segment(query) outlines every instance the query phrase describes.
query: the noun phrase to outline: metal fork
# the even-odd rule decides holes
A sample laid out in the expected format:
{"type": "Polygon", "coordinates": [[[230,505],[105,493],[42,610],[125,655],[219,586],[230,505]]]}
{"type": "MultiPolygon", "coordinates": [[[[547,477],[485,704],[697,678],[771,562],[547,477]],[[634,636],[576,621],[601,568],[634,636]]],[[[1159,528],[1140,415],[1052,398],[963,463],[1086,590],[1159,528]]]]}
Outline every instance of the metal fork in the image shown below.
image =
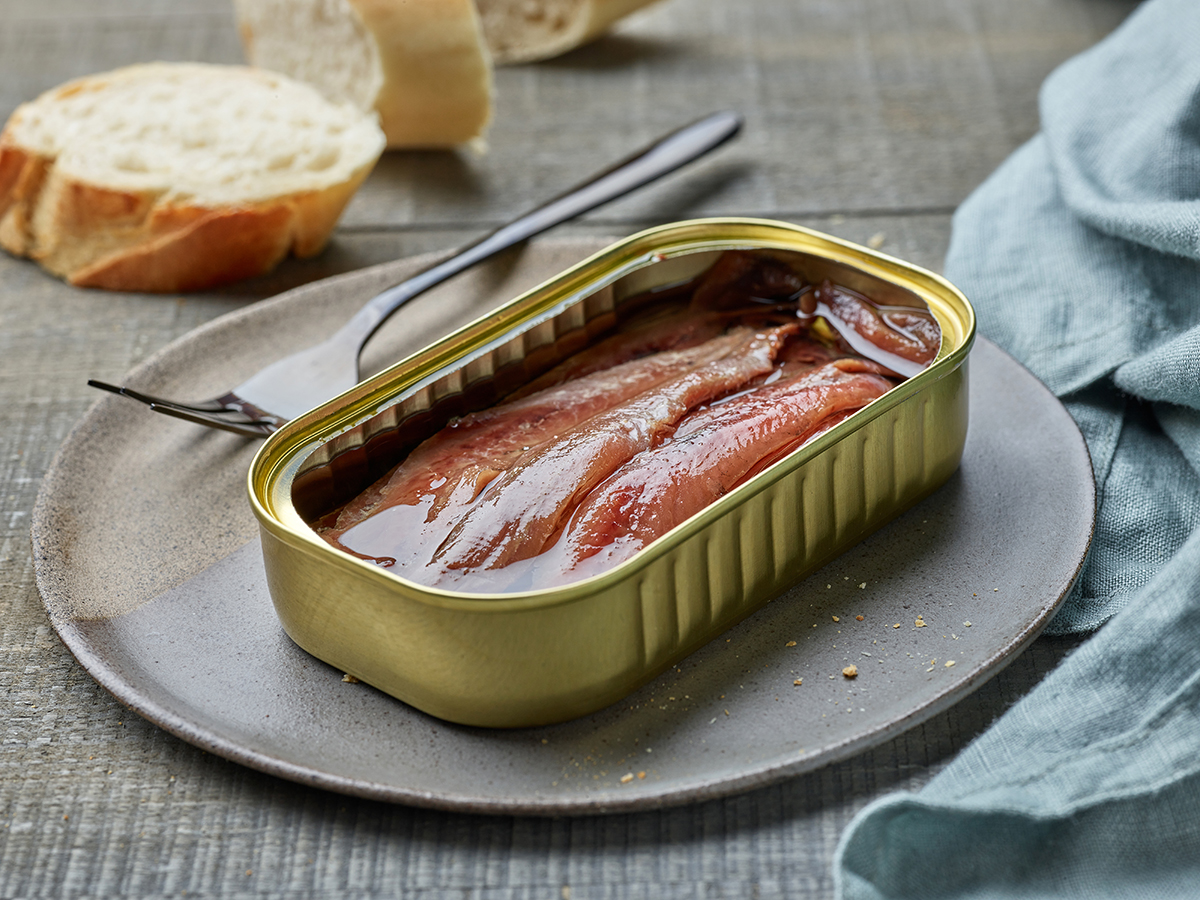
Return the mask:
{"type": "Polygon", "coordinates": [[[179,402],[89,378],[89,386],[123,395],[148,405],[152,410],[202,425],[251,437],[266,437],[290,419],[351,388],[360,380],[358,368],[361,349],[378,328],[406,302],[471,266],[541,232],[632,191],[700,157],[738,134],[743,120],[733,112],[718,112],[673,132],[625,160],[494,231],[445,260],[377,295],[328,340],[278,360],[222,395],[200,402],[179,402]]]}

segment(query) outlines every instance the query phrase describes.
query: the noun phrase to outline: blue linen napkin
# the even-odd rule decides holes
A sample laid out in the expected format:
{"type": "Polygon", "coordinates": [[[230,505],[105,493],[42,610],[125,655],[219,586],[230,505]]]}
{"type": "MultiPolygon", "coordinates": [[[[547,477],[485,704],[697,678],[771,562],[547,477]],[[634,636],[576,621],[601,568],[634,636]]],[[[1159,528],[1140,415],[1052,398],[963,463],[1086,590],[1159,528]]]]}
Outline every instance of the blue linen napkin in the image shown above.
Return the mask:
{"type": "Polygon", "coordinates": [[[957,212],[945,272],[975,303],[980,330],[1022,361],[1061,397],[1089,442],[1098,489],[1097,531],[1080,580],[1049,629],[1063,634],[1104,627],[916,795],[887,796],[863,810],[844,833],[834,863],[839,895],[847,900],[920,897],[1200,897],[1200,530],[1200,272],[1200,4],[1192,0],[1147,0],[1111,37],[1057,69],[1042,87],[1042,132],[1015,153],[957,212]]]}

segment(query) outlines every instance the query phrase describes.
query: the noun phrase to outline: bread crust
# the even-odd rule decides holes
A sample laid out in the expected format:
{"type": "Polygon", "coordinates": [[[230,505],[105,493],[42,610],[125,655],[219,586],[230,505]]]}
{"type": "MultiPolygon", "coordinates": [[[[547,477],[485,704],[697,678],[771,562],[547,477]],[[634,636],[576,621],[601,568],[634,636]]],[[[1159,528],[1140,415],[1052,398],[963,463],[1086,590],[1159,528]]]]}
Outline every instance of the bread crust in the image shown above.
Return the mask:
{"type": "Polygon", "coordinates": [[[290,227],[294,212],[286,203],[275,206],[221,210],[200,210],[192,208],[168,208],[157,210],[152,218],[156,224],[171,223],[158,237],[151,235],[133,246],[107,255],[70,273],[68,280],[76,286],[114,290],[172,292],[202,289],[233,280],[255,276],[269,270],[286,255],[290,242],[290,227]]]}
{"type": "Polygon", "coordinates": [[[378,44],[384,80],[376,101],[376,107],[389,147],[434,148],[458,145],[482,137],[490,121],[493,90],[491,62],[473,0],[349,0],[378,44]]]}
{"type": "Polygon", "coordinates": [[[577,9],[569,19],[557,24],[549,36],[538,35],[539,27],[517,35],[511,29],[511,16],[521,8],[512,0],[477,0],[486,37],[494,62],[498,65],[526,63],[552,58],[591,41],[607,30],[619,19],[659,0],[579,0],[577,9]]]}
{"type": "MultiPolygon", "coordinates": [[[[368,40],[373,41],[379,87],[368,102],[379,115],[388,148],[447,148],[481,138],[490,122],[493,92],[491,59],[473,0],[344,0],[342,15],[356,16],[368,40]]],[[[303,47],[304,42],[321,39],[287,32],[296,25],[281,22],[276,10],[261,0],[235,0],[239,31],[248,61],[255,66],[282,71],[289,76],[307,80],[327,94],[341,94],[317,68],[310,68],[293,56],[281,55],[276,45],[282,36],[303,47]]]]}
{"type": "MultiPolygon", "coordinates": [[[[21,145],[14,135],[32,103],[17,109],[0,135],[0,247],[15,255],[33,259],[50,272],[77,286],[139,292],[174,292],[199,290],[268,272],[290,252],[304,258],[322,251],[341,213],[374,164],[375,157],[353,171],[349,178],[316,190],[304,190],[242,203],[213,204],[181,202],[162,189],[139,191],[116,188],[65,174],[54,158],[21,145]]],[[[70,93],[89,85],[89,79],[80,79],[57,90],[70,93]]],[[[51,92],[33,103],[50,102],[62,93],[51,92]]]]}

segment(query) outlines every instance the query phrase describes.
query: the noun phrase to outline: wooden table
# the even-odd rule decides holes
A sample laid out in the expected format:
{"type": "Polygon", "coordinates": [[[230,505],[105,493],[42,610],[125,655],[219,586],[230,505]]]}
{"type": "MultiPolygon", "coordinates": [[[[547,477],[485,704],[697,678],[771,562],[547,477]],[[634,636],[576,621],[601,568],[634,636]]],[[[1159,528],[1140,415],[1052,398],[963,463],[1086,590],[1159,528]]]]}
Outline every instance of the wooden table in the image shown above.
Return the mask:
{"type": "MultiPolygon", "coordinates": [[[[317,260],[285,263],[275,274],[217,292],[179,298],[72,290],[27,262],[0,256],[0,472],[5,498],[0,530],[0,683],[5,696],[0,778],[0,896],[263,894],[502,898],[830,896],[832,852],[843,827],[863,805],[887,791],[918,788],[1079,642],[1044,637],[972,697],[903,736],[843,763],[755,792],[699,805],[627,815],[546,820],[447,814],[356,800],[269,777],[206,754],[126,711],[91,680],[54,636],[34,584],[28,526],[39,482],[62,438],[97,395],[84,385],[88,376],[118,376],[163,344],[214,317],[303,282],[410,254],[454,246],[674,126],[715,108],[741,109],[748,123],[739,142],[686,172],[559,230],[563,234],[623,235],[660,222],[710,213],[788,218],[939,269],[956,205],[1037,127],[1036,89],[1053,67],[1110,32],[1136,4],[1130,0],[733,0],[669,0],[625,22],[614,34],[554,62],[498,71],[496,115],[487,151],[389,153],[347,211],[329,250],[317,260]]],[[[0,32],[0,113],[71,77],[152,59],[239,62],[242,56],[226,0],[5,0],[0,32]]]]}

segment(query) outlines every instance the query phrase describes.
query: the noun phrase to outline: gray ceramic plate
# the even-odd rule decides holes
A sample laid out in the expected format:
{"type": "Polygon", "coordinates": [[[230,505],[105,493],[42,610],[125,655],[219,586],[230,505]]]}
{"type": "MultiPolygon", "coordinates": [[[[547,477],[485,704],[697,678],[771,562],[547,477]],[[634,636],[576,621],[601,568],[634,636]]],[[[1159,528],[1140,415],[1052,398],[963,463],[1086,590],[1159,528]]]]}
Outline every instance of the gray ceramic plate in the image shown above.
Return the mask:
{"type": "MultiPolygon", "coordinates": [[[[926,720],[993,676],[1038,634],[1077,575],[1092,534],[1094,491],[1086,445],[1063,407],[1034,377],[990,343],[980,339],[971,358],[971,428],[961,470],[935,495],[628,699],[588,718],[553,727],[505,732],[461,727],[430,718],[304,654],[281,632],[269,600],[243,483],[253,444],[151,414],[127,399],[106,396],[89,411],[66,441],[43,484],[32,527],[38,582],[54,627],[85,669],[119,700],[186,741],[266,772],[345,793],[418,805],[471,811],[546,814],[625,810],[694,801],[760,786],[851,755],[926,720]]],[[[171,345],[127,377],[135,385],[170,395],[207,396],[239,381],[267,360],[314,341],[375,291],[420,266],[409,260],[311,285],[216,321],[171,345]]],[[[368,367],[415,349],[598,248],[596,241],[542,241],[472,272],[408,308],[372,348],[368,367]]]]}

